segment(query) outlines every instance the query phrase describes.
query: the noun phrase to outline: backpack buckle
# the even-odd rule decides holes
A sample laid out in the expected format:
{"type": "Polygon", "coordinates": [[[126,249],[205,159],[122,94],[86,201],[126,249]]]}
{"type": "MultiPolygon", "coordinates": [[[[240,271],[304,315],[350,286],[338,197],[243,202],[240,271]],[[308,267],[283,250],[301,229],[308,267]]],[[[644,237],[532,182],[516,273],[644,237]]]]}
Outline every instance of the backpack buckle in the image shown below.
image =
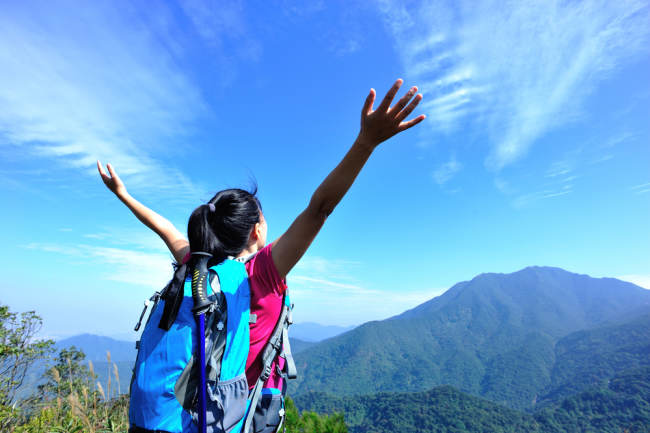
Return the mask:
{"type": "Polygon", "coordinates": [[[266,365],[260,377],[264,383],[270,377],[272,370],[271,365],[266,365]]]}

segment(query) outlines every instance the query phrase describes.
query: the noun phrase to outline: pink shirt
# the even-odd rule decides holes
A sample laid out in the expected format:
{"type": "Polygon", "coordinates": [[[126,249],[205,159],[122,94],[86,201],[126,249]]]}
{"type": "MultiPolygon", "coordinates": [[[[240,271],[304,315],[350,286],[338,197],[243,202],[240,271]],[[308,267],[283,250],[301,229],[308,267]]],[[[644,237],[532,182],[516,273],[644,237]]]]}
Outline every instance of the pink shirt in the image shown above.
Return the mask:
{"type": "MultiPolygon", "coordinates": [[[[287,288],[286,282],[279,275],[271,256],[271,243],[263,248],[250,260],[245,264],[249,279],[251,298],[250,313],[258,316],[255,323],[250,324],[250,346],[246,366],[246,374],[250,390],[254,387],[262,371],[261,358],[262,352],[274,329],[281,312],[283,301],[283,296],[287,288]]],[[[285,362],[282,357],[272,363],[272,372],[264,387],[282,389],[282,378],[276,373],[276,363],[282,370],[285,362]]],[[[188,253],[182,262],[185,263],[190,259],[190,253],[188,253]]]]}
{"type": "MultiPolygon", "coordinates": [[[[274,264],[271,254],[271,243],[260,250],[251,260],[246,263],[251,293],[250,313],[257,315],[256,323],[250,324],[250,347],[246,367],[246,375],[248,380],[249,388],[253,388],[262,371],[261,354],[274,329],[281,312],[284,294],[287,288],[286,281],[281,278],[274,264]]],[[[285,362],[283,358],[279,358],[273,363],[271,375],[265,384],[265,387],[282,389],[282,379],[276,372],[276,362],[282,370],[285,362]]]]}

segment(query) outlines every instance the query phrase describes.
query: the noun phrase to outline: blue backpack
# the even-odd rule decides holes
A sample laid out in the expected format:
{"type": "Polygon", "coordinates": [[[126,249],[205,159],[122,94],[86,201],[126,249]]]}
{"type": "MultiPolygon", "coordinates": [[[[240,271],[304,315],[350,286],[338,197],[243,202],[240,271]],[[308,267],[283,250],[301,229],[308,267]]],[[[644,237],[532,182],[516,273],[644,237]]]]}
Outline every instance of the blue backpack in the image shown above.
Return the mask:
{"type": "Polygon", "coordinates": [[[270,375],[272,362],[281,356],[286,359],[284,371],[280,372],[284,379],[296,378],[296,369],[291,353],[288,337],[288,327],[291,323],[291,306],[287,292],[278,322],[262,353],[262,374],[250,393],[245,371],[249,348],[249,324],[254,323],[256,318],[250,314],[250,288],[244,260],[227,259],[201,273],[196,261],[191,259],[189,263],[178,266],[172,279],[162,292],[156,292],[146,303],[135,330],[138,331],[147,311],[149,312],[140,340],[135,344],[138,351],[130,387],[129,433],[200,433],[199,424],[209,433],[272,433],[280,430],[284,420],[284,396],[286,392],[286,379],[282,389],[262,388],[270,375]],[[197,314],[205,314],[205,362],[202,367],[199,356],[197,314]],[[205,305],[196,307],[196,286],[201,283],[206,287],[205,305]],[[201,392],[201,366],[204,370],[205,387],[203,396],[201,392]]]}

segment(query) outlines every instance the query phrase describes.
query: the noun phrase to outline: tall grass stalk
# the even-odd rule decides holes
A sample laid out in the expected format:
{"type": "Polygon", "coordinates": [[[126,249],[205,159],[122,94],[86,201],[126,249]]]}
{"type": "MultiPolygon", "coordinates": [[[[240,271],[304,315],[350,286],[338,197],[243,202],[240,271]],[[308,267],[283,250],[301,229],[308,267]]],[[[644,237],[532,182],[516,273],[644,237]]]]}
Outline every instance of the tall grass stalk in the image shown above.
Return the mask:
{"type": "Polygon", "coordinates": [[[107,378],[108,376],[107,385],[107,398],[110,399],[111,397],[111,356],[110,351],[107,350],[106,353],[108,364],[108,371],[107,378]]]}
{"type": "Polygon", "coordinates": [[[92,390],[93,400],[93,415],[96,416],[96,401],[95,392],[97,391],[95,385],[94,379],[96,376],[94,369],[94,364],[90,360],[88,361],[89,367],[89,371],[91,375],[90,379],[92,382],[92,386],[93,386],[92,390]]]}
{"type": "Polygon", "coordinates": [[[118,367],[116,363],[113,363],[113,367],[114,373],[116,379],[117,385],[117,397],[118,395],[118,398],[121,393],[119,376],[118,367]]]}

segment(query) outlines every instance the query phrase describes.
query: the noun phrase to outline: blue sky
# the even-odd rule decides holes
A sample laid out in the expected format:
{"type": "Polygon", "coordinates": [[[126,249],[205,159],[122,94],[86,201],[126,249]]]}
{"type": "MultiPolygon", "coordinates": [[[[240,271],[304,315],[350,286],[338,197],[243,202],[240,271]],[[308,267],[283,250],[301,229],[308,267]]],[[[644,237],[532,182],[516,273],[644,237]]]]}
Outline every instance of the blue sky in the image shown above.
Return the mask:
{"type": "Polygon", "coordinates": [[[307,203],[313,190],[339,161],[357,134],[361,106],[371,86],[383,94],[397,77],[420,88],[425,97],[415,114],[428,114],[423,123],[379,147],[302,262],[288,276],[298,320],[343,325],[386,318],[442,293],[455,283],[485,272],[511,272],[530,265],[558,266],[574,272],[624,278],[650,288],[650,6],[647,1],[504,2],[488,1],[271,1],[267,2],[187,1],[11,2],[0,9],[0,166],[0,233],[3,240],[0,301],[18,311],[35,309],[45,318],[44,335],[59,337],[87,332],[128,338],[145,298],[169,279],[171,257],[160,240],[143,228],[103,186],[93,164],[98,158],[115,166],[134,196],[169,218],[183,232],[191,210],[220,189],[258,184],[271,239],[280,235],[307,203]]]}

